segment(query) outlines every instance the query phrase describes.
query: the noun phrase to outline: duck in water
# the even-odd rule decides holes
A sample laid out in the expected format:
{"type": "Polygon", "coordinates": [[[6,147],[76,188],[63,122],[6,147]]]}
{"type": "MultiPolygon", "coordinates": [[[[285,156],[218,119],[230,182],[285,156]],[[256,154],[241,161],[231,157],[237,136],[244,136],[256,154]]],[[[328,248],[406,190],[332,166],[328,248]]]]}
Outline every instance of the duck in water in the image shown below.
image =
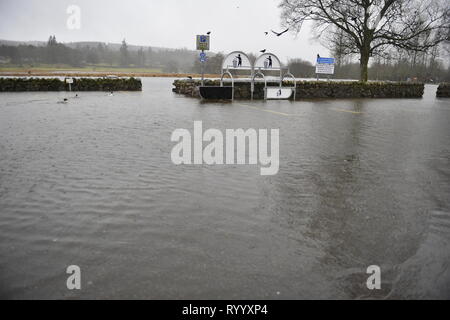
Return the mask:
{"type": "Polygon", "coordinates": [[[64,104],[68,103],[68,99],[66,98],[65,98],[61,101],[56,102],[60,104],[64,104]]]}

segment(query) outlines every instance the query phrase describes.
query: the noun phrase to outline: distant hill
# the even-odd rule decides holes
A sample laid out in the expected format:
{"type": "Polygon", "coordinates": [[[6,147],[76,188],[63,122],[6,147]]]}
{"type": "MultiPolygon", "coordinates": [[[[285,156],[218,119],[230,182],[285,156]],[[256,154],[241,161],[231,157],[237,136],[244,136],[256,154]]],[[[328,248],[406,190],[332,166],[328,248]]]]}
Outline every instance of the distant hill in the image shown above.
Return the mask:
{"type": "MultiPolygon", "coordinates": [[[[121,46],[121,43],[109,43],[93,41],[92,42],[86,41],[80,42],[70,42],[66,43],[62,42],[61,43],[70,48],[76,49],[85,47],[96,48],[99,44],[104,45],[113,50],[119,50],[121,46]]],[[[6,40],[0,39],[0,45],[15,46],[24,45],[43,46],[47,46],[47,41],[22,41],[6,40]]],[[[148,48],[156,52],[168,50],[173,51],[180,50],[178,49],[161,47],[147,46],[140,46],[127,43],[128,50],[133,51],[137,51],[141,48],[148,51],[148,48]]],[[[183,49],[195,53],[198,51],[183,49]]]]}
{"type": "MultiPolygon", "coordinates": [[[[198,61],[199,52],[194,50],[189,50],[185,48],[180,48],[176,49],[150,46],[140,46],[127,43],[127,50],[122,52],[120,49],[122,45],[121,43],[108,43],[93,41],[70,42],[66,43],[62,42],[56,42],[56,39],[52,39],[49,46],[49,41],[26,41],[0,40],[0,64],[14,66],[47,64],[48,65],[68,65],[74,67],[92,67],[97,66],[102,67],[109,66],[110,68],[119,67],[126,68],[130,67],[139,68],[147,68],[158,69],[166,73],[193,72],[197,73],[201,72],[201,66],[198,61]],[[55,46],[56,43],[61,44],[61,46],[55,46]]],[[[209,59],[208,67],[213,69],[211,73],[220,71],[222,56],[209,51],[209,59]]]]}
{"type": "Polygon", "coordinates": [[[47,42],[45,41],[22,41],[4,40],[0,39],[0,45],[14,46],[25,45],[41,46],[45,46],[47,42]]]}

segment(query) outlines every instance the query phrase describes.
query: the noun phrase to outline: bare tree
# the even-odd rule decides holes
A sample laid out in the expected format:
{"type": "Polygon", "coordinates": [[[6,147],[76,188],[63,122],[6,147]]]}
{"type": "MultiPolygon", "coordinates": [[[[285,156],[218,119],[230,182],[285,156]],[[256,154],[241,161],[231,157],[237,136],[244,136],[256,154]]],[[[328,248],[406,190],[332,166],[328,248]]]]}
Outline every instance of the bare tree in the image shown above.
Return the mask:
{"type": "Polygon", "coordinates": [[[331,52],[336,61],[336,66],[338,68],[345,63],[344,58],[355,53],[348,49],[351,48],[351,40],[345,32],[339,28],[333,27],[326,37],[322,44],[330,49],[331,52]]]}
{"type": "Polygon", "coordinates": [[[448,39],[450,25],[449,21],[450,13],[448,0],[283,0],[280,5],[282,9],[282,19],[284,24],[299,32],[304,21],[313,21],[315,30],[320,38],[327,31],[333,32],[331,26],[345,33],[347,52],[360,54],[360,81],[368,81],[368,66],[369,58],[383,52],[387,47],[392,46],[414,51],[425,51],[448,39]]]}

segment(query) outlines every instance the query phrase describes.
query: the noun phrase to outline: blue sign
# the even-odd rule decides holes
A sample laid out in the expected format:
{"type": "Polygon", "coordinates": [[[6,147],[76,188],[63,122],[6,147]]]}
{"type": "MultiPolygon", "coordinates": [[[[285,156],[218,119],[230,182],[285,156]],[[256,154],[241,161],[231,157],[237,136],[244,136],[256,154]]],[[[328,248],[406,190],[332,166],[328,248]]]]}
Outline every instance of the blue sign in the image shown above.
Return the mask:
{"type": "Polygon", "coordinates": [[[206,62],[207,58],[207,57],[206,53],[202,52],[201,52],[199,56],[200,60],[201,63],[206,62]]]}
{"type": "Polygon", "coordinates": [[[317,58],[317,63],[320,64],[333,64],[335,63],[335,59],[333,58],[317,58]]]}
{"type": "Polygon", "coordinates": [[[197,50],[209,50],[210,44],[210,39],[209,35],[197,35],[196,40],[197,43],[196,44],[197,50]]]}

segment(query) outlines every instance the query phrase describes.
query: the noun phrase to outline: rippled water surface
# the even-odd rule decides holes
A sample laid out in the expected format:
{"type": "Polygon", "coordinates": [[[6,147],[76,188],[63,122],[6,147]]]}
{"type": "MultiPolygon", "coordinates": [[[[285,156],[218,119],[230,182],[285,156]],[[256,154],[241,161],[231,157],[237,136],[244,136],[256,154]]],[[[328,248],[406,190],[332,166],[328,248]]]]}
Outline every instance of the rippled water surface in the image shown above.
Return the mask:
{"type": "Polygon", "coordinates": [[[370,298],[450,298],[450,100],[434,98],[436,86],[427,86],[423,99],[279,101],[265,102],[205,103],[171,93],[172,79],[143,79],[143,92],[130,93],[120,92],[111,97],[99,92],[81,93],[79,99],[69,99],[69,104],[58,104],[57,100],[74,95],[63,93],[0,93],[0,298],[191,298],[229,299],[370,298]],[[280,172],[274,176],[260,176],[258,166],[175,166],[170,159],[172,131],[178,128],[193,130],[193,120],[202,120],[204,129],[280,128],[280,172]],[[366,288],[366,267],[380,265],[382,273],[382,290],[371,291],[366,288]],[[82,291],[69,291],[66,287],[68,265],[79,265],[82,273],[82,291]]]}

